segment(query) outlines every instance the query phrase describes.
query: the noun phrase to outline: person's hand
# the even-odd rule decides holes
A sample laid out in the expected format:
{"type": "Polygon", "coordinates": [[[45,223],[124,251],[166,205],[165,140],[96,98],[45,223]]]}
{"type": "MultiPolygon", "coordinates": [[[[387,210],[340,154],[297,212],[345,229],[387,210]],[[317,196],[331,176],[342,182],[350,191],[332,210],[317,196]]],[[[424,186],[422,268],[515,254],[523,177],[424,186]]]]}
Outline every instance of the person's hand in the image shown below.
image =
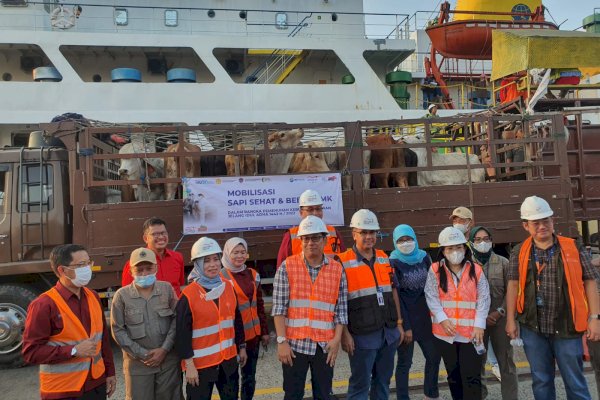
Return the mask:
{"type": "Polygon", "coordinates": [[[408,344],[412,343],[413,339],[413,334],[412,330],[406,330],[405,332],[404,339],[403,343],[408,345],[408,344]]]}
{"type": "Polygon", "coordinates": [[[193,386],[199,386],[199,377],[198,372],[193,363],[192,364],[192,365],[187,364],[186,366],[186,370],[185,374],[187,383],[193,386]]]}
{"type": "Polygon", "coordinates": [[[354,344],[354,340],[349,332],[348,333],[344,332],[342,336],[342,349],[346,352],[351,356],[352,356],[355,348],[354,344]]]}
{"type": "Polygon", "coordinates": [[[240,349],[238,354],[239,358],[239,363],[240,367],[244,367],[246,363],[248,358],[246,348],[241,348],[243,349],[240,349]]]}
{"type": "Polygon", "coordinates": [[[293,364],[293,358],[295,358],[295,355],[292,350],[288,342],[286,341],[277,345],[278,357],[280,361],[282,364],[292,366],[293,364]]]}
{"type": "Polygon", "coordinates": [[[478,344],[480,344],[484,343],[484,329],[476,327],[474,327],[473,330],[472,337],[471,335],[471,340],[478,344]]]}
{"type": "Polygon", "coordinates": [[[261,338],[261,343],[264,349],[267,350],[270,341],[270,337],[267,333],[267,335],[262,335],[261,338]]]}
{"type": "Polygon", "coordinates": [[[591,341],[599,341],[600,339],[600,320],[599,320],[595,318],[589,321],[587,331],[586,337],[591,341]]]}
{"type": "Polygon", "coordinates": [[[161,365],[165,358],[167,354],[167,351],[162,348],[159,348],[148,351],[148,352],[145,359],[143,361],[144,364],[149,367],[157,367],[161,365]]]}
{"type": "Polygon", "coordinates": [[[107,397],[110,398],[114,393],[116,389],[116,376],[111,376],[106,378],[106,389],[107,397]]]}
{"type": "Polygon", "coordinates": [[[497,310],[493,310],[495,311],[490,312],[486,320],[486,325],[489,326],[495,326],[502,316],[497,310]]]}
{"type": "Polygon", "coordinates": [[[87,339],[74,346],[76,350],[76,357],[84,358],[89,357],[93,357],[98,353],[97,346],[97,342],[91,339],[87,339]]]}
{"type": "Polygon", "coordinates": [[[334,338],[329,342],[327,344],[325,349],[327,352],[327,357],[326,362],[329,366],[334,367],[335,363],[339,351],[340,345],[340,341],[342,340],[334,338]]]}
{"type": "Polygon", "coordinates": [[[446,334],[450,336],[454,336],[456,334],[456,330],[455,326],[451,320],[449,319],[443,320],[440,324],[446,333],[446,334]]]}
{"type": "Polygon", "coordinates": [[[518,331],[516,322],[514,318],[515,317],[508,317],[507,320],[505,330],[510,339],[516,339],[518,336],[518,331]]]}
{"type": "Polygon", "coordinates": [[[400,334],[400,337],[398,343],[398,347],[402,344],[404,340],[405,334],[404,330],[401,324],[397,326],[400,334]]]}

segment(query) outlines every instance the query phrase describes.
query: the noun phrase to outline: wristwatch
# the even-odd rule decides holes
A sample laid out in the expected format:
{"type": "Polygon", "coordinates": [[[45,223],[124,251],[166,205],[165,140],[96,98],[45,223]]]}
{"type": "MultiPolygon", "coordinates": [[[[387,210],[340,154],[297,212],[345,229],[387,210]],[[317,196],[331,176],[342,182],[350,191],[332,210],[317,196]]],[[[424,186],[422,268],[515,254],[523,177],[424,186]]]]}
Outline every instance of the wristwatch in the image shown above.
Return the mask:
{"type": "Polygon", "coordinates": [[[276,340],[278,344],[282,344],[283,343],[287,340],[285,336],[277,336],[276,340]]]}
{"type": "Polygon", "coordinates": [[[498,311],[500,315],[504,317],[505,315],[506,317],[506,312],[504,308],[500,307],[499,307],[495,310],[498,311]]]}
{"type": "Polygon", "coordinates": [[[592,314],[589,316],[589,320],[598,319],[600,319],[600,314],[592,314]]]}
{"type": "Polygon", "coordinates": [[[77,352],[76,347],[73,347],[70,354],[72,358],[73,357],[76,356],[77,352]]]}
{"type": "Polygon", "coordinates": [[[240,350],[241,349],[246,349],[247,346],[246,343],[243,343],[238,346],[240,350]]]}

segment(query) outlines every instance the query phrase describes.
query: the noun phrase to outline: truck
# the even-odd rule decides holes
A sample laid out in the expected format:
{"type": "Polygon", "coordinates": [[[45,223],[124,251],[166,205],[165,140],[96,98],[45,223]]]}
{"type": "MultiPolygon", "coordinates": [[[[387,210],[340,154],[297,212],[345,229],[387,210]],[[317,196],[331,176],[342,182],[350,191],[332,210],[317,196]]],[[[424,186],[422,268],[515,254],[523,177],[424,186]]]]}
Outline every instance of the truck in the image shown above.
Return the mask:
{"type": "MultiPolygon", "coordinates": [[[[94,276],[89,286],[98,291],[107,304],[115,290],[120,286],[122,269],[132,250],[142,244],[141,224],[149,217],[158,216],[166,221],[170,232],[170,247],[182,252],[188,267],[191,246],[201,235],[183,235],[183,211],[181,195],[175,200],[129,201],[131,186],[151,184],[145,177],[135,181],[122,179],[118,173],[120,160],[144,157],[163,158],[174,157],[182,168],[187,152],[161,152],[168,144],[184,140],[202,147],[203,174],[208,174],[227,154],[256,155],[261,162],[257,174],[273,175],[272,160],[277,154],[306,152],[302,147],[285,150],[268,148],[268,138],[271,133],[302,128],[305,140],[320,138],[329,144],[324,148],[310,148],[313,152],[345,153],[346,162],[337,169],[349,183],[343,191],[344,226],[339,228],[345,242],[352,243],[348,222],[356,210],[366,208],[376,212],[381,226],[379,247],[386,250],[393,249],[391,234],[396,225],[403,223],[413,226],[423,247],[435,252],[438,234],[449,222],[450,211],[459,206],[468,206],[473,212],[476,223],[492,228],[497,251],[505,252],[526,236],[519,215],[519,206],[527,196],[536,195],[547,199],[553,209],[557,233],[571,237],[579,236],[577,222],[600,218],[598,175],[599,155],[598,126],[584,126],[580,117],[566,121],[562,112],[550,112],[533,116],[485,114],[423,119],[315,124],[272,124],[140,125],[88,124],[72,120],[40,125],[35,135],[44,137],[45,142],[22,147],[4,147],[0,152],[0,364],[14,366],[21,365],[22,336],[29,303],[57,282],[47,258],[53,246],[75,242],[86,247],[94,264],[94,276]],[[455,184],[424,186],[364,188],[362,175],[388,172],[413,174],[466,173],[468,181],[455,184]],[[418,164],[391,168],[365,169],[364,153],[370,150],[372,158],[385,149],[412,151],[421,155],[418,164]],[[106,138],[117,135],[128,140],[151,140],[156,152],[143,154],[119,154],[119,146],[106,138]],[[396,145],[365,146],[365,138],[377,134],[387,134],[395,138],[396,145]],[[463,154],[465,160],[451,165],[435,164],[446,153],[463,154]],[[522,151],[523,161],[517,162],[506,157],[507,151],[522,151]],[[522,138],[505,134],[519,122],[522,127],[522,138]],[[485,170],[485,180],[473,181],[477,171],[485,170]]],[[[277,253],[283,230],[210,234],[221,243],[231,236],[243,236],[249,244],[249,265],[255,267],[267,281],[274,276],[277,253]]],[[[181,172],[177,178],[155,178],[152,184],[181,183],[181,172]]]]}

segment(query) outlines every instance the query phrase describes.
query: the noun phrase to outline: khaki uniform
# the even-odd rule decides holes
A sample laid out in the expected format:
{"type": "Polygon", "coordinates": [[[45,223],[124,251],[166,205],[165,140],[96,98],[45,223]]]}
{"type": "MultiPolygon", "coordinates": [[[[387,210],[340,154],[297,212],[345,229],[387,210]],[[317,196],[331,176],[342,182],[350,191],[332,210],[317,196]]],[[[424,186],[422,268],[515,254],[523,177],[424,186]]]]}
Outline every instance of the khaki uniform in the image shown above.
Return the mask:
{"type": "Polygon", "coordinates": [[[124,369],[127,400],[163,400],[180,399],[182,395],[182,378],[179,360],[174,348],[175,336],[175,308],[178,300],[172,287],[168,282],[156,281],[151,296],[147,299],[141,297],[134,283],[128,285],[118,290],[113,299],[111,311],[111,326],[113,337],[123,351],[124,369]],[[143,362],[150,349],[162,348],[169,352],[161,365],[157,367],[148,367],[143,362]]]}

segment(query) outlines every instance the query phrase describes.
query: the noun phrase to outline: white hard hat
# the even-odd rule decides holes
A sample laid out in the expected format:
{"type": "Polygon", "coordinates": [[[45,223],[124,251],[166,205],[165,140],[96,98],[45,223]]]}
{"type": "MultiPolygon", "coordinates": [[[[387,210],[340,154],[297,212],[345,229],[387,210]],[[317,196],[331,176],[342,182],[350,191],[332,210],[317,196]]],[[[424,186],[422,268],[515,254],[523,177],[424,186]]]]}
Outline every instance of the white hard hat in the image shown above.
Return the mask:
{"type": "Polygon", "coordinates": [[[352,228],[371,230],[379,230],[380,228],[377,218],[373,212],[367,209],[361,209],[354,213],[351,219],[350,226],[352,228]]]}
{"type": "Polygon", "coordinates": [[[327,228],[324,222],[319,218],[313,215],[309,215],[302,220],[299,225],[299,230],[298,228],[297,236],[302,236],[320,233],[327,234],[328,232],[327,228]]]}
{"type": "Polygon", "coordinates": [[[306,190],[300,195],[299,202],[300,207],[311,206],[322,205],[323,203],[322,199],[320,195],[317,191],[311,189],[307,189],[309,190],[306,190]]]}
{"type": "Polygon", "coordinates": [[[192,261],[199,258],[214,254],[222,253],[221,247],[219,245],[214,239],[207,237],[202,237],[193,244],[191,251],[191,259],[192,261]]]}
{"type": "Polygon", "coordinates": [[[467,243],[467,240],[465,236],[461,231],[456,228],[452,227],[446,227],[441,231],[439,235],[438,240],[440,246],[450,246],[467,243]]]}
{"type": "Polygon", "coordinates": [[[547,201],[542,198],[535,196],[530,196],[525,199],[522,204],[520,209],[521,219],[524,220],[537,220],[546,218],[552,216],[553,212],[549,205],[547,201]]]}
{"type": "Polygon", "coordinates": [[[435,104],[430,104],[428,107],[428,111],[431,111],[435,106],[437,109],[437,105],[435,104]]]}

